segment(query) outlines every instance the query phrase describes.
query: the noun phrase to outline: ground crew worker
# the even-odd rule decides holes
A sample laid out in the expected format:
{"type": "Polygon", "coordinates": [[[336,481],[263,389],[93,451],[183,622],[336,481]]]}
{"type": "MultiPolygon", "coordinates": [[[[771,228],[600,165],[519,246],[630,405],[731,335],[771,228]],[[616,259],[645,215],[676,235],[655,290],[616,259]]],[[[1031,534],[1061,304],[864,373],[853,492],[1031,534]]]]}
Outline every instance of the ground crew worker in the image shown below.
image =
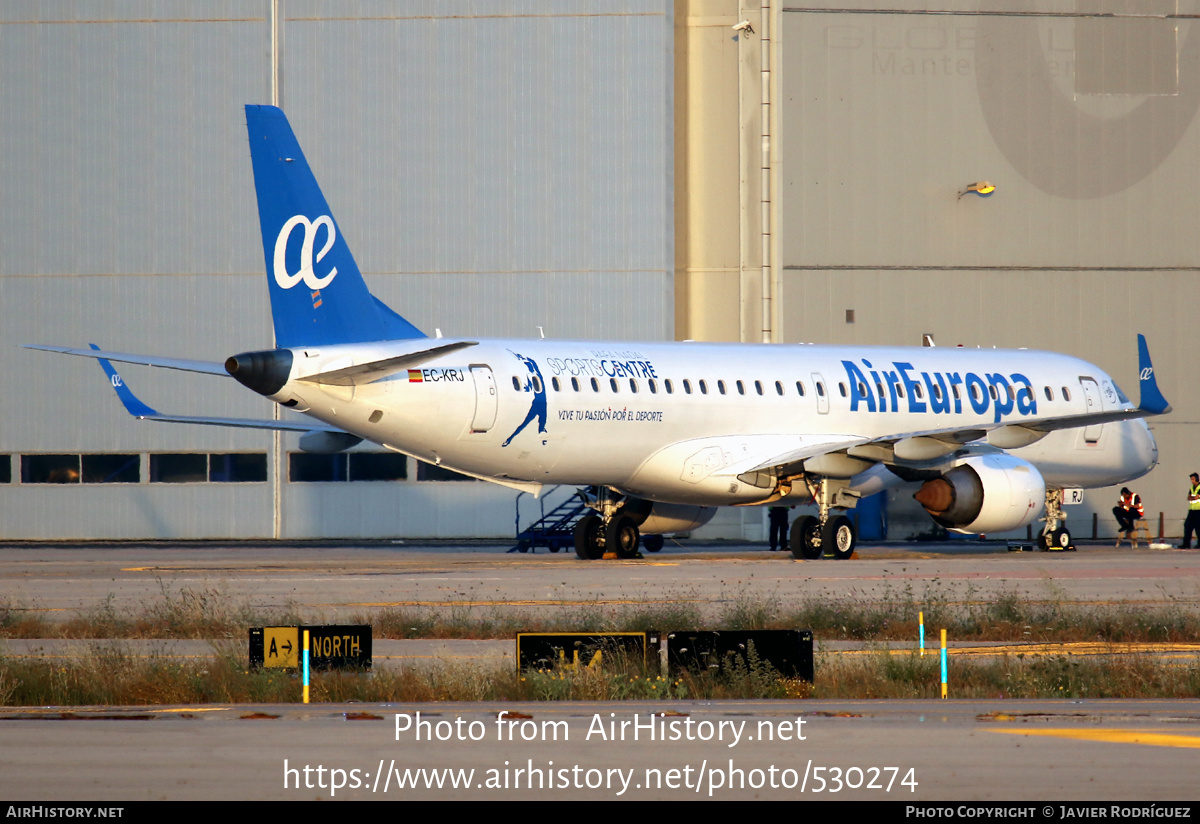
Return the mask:
{"type": "Polygon", "coordinates": [[[1120,494],[1117,505],[1112,510],[1115,518],[1118,522],[1118,532],[1125,532],[1125,537],[1131,540],[1136,521],[1144,517],[1144,508],[1140,497],[1127,488],[1122,488],[1120,494]]]}
{"type": "Polygon", "coordinates": [[[1189,550],[1193,531],[1197,534],[1198,543],[1200,540],[1200,474],[1193,473],[1189,476],[1191,482],[1188,495],[1188,511],[1184,526],[1184,533],[1183,540],[1179,548],[1189,550]]]}
{"type": "Polygon", "coordinates": [[[776,551],[777,548],[784,551],[788,550],[788,534],[789,520],[788,515],[789,507],[783,506],[770,507],[768,514],[769,522],[769,539],[770,551],[776,551]]]}

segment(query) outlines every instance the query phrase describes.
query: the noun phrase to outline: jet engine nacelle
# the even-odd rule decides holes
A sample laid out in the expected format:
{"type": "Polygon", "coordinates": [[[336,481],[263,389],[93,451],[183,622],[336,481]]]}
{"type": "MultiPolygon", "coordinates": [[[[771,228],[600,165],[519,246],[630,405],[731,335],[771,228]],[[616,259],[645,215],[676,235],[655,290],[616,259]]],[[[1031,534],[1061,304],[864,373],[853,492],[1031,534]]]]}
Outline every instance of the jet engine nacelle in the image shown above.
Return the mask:
{"type": "Polygon", "coordinates": [[[717,511],[714,507],[654,502],[639,498],[629,497],[621,510],[622,514],[631,516],[637,524],[642,534],[661,534],[690,532],[711,520],[717,511]]]}
{"type": "Polygon", "coordinates": [[[971,456],[938,478],[926,482],[914,497],[939,524],[949,530],[962,533],[991,533],[1008,531],[1033,522],[1044,506],[1046,489],[1044,480],[1038,469],[1028,462],[1007,454],[971,456]]]}

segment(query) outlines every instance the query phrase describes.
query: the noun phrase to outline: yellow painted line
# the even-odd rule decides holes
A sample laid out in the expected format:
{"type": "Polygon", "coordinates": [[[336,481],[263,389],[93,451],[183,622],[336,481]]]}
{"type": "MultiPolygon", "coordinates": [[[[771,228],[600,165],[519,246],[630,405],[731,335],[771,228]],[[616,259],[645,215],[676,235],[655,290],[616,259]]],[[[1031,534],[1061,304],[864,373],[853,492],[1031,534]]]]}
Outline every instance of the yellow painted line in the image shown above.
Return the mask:
{"type": "Polygon", "coordinates": [[[181,707],[179,708],[146,709],[146,711],[152,713],[191,713],[214,712],[225,711],[232,708],[226,707],[181,707]]]}
{"type": "Polygon", "coordinates": [[[1014,729],[989,729],[990,732],[1019,735],[1027,735],[1062,738],[1077,740],[1113,743],[1128,743],[1145,745],[1200,749],[1200,734],[1194,736],[1175,734],[1169,734],[1143,730],[1127,730],[1117,729],[1107,730],[1061,729],[1014,729]]]}
{"type": "MultiPolygon", "coordinates": [[[[949,656],[994,657],[1021,654],[1028,656],[1068,655],[1123,655],[1145,653],[1163,654],[1176,653],[1175,657],[1194,657],[1200,654],[1200,643],[1190,642],[1171,643],[1167,642],[1110,644],[1094,642],[1079,642],[1059,644],[1042,644],[966,647],[953,647],[948,649],[949,656]]],[[[872,655],[883,652],[893,655],[907,655],[920,650],[915,647],[893,647],[885,650],[867,649],[845,650],[824,650],[824,654],[841,655],[872,655]]],[[[936,647],[926,647],[928,654],[936,653],[936,647]]]]}

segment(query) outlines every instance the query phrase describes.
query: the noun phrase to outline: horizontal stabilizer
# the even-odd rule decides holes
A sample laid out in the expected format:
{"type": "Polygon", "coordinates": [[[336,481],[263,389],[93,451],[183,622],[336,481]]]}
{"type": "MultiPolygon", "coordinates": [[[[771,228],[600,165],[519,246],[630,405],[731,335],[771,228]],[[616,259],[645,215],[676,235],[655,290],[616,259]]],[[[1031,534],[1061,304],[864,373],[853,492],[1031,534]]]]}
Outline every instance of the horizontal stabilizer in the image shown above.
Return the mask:
{"type": "Polygon", "coordinates": [[[89,349],[25,344],[23,348],[94,358],[101,358],[111,361],[151,366],[229,377],[222,363],[204,361],[140,355],[100,350],[93,346],[89,349]]]}
{"type": "Polygon", "coordinates": [[[249,419],[190,416],[163,414],[144,403],[131,391],[103,353],[92,345],[94,354],[121,402],[130,415],[141,420],[149,420],[163,422],[192,424],[311,433],[316,431],[338,433],[342,431],[322,423],[294,420],[249,419]]]}
{"type": "Polygon", "coordinates": [[[337,385],[361,385],[376,381],[414,365],[425,362],[441,356],[479,344],[475,341],[465,341],[434,347],[416,352],[306,376],[298,379],[310,383],[337,385]]]}

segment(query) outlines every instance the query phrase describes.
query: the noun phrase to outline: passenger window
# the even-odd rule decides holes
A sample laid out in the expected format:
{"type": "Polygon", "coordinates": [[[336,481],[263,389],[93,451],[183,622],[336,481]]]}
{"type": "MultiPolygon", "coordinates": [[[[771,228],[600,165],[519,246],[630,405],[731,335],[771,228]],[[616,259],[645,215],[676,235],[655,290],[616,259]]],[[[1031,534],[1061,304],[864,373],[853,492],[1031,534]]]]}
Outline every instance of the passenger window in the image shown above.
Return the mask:
{"type": "Polygon", "coordinates": [[[989,394],[992,400],[996,400],[998,395],[997,390],[994,384],[989,386],[989,394]]]}
{"type": "Polygon", "coordinates": [[[664,382],[664,386],[667,394],[673,394],[673,385],[671,379],[666,379],[664,382]]]}
{"type": "Polygon", "coordinates": [[[707,385],[705,380],[701,379],[699,382],[699,387],[701,394],[707,394],[707,385]]]}
{"type": "Polygon", "coordinates": [[[970,389],[971,398],[974,402],[978,403],[981,399],[981,395],[978,384],[971,384],[970,389]]]}
{"type": "Polygon", "coordinates": [[[610,378],[610,388],[614,394],[619,392],[619,388],[617,380],[614,378],[610,378]]]}
{"type": "Polygon", "coordinates": [[[632,378],[629,379],[630,389],[631,393],[637,394],[638,390],[638,386],[636,380],[632,378]]]}
{"type": "Polygon", "coordinates": [[[578,392],[580,389],[579,383],[577,378],[573,377],[572,376],[571,381],[573,391],[578,392]]]}
{"type": "Polygon", "coordinates": [[[552,386],[555,392],[560,391],[560,385],[559,381],[557,377],[552,377],[552,386]]]}
{"type": "Polygon", "coordinates": [[[690,380],[684,378],[683,384],[684,390],[686,394],[692,394],[692,389],[691,385],[690,380]]]}
{"type": "Polygon", "coordinates": [[[943,393],[940,384],[933,386],[932,394],[936,400],[941,401],[943,396],[943,393]]]}
{"type": "Polygon", "coordinates": [[[1044,392],[1045,396],[1048,401],[1053,401],[1054,399],[1052,389],[1048,386],[1044,386],[1044,392]]]}
{"type": "Polygon", "coordinates": [[[532,381],[534,390],[537,393],[541,393],[543,389],[542,383],[540,377],[534,376],[532,381]]]}
{"type": "Polygon", "coordinates": [[[877,381],[876,386],[878,393],[881,398],[884,397],[885,391],[882,383],[877,381]]]}
{"type": "Polygon", "coordinates": [[[599,392],[599,384],[597,379],[593,377],[590,380],[591,385],[594,392],[599,392]]]}
{"type": "Polygon", "coordinates": [[[816,382],[815,386],[818,394],[821,398],[825,396],[825,389],[822,382],[816,382]]]}
{"type": "Polygon", "coordinates": [[[904,389],[903,385],[899,384],[895,384],[897,395],[898,398],[903,399],[904,397],[904,389]]]}
{"type": "Polygon", "coordinates": [[[805,388],[803,382],[797,380],[796,385],[799,396],[803,397],[805,394],[805,388]]]}
{"type": "Polygon", "coordinates": [[[917,399],[923,399],[923,387],[919,384],[914,385],[914,392],[917,399]]]}
{"type": "Polygon", "coordinates": [[[776,381],[775,386],[778,396],[783,396],[784,390],[782,383],[780,381],[776,381]]]}
{"type": "Polygon", "coordinates": [[[763,387],[761,381],[756,380],[755,383],[756,391],[759,396],[763,395],[763,387]]]}
{"type": "Polygon", "coordinates": [[[648,383],[650,391],[653,395],[657,393],[657,389],[656,380],[650,379],[648,383]]]}
{"type": "Polygon", "coordinates": [[[718,389],[719,393],[723,395],[726,394],[726,388],[724,380],[718,380],[718,389]]]}
{"type": "Polygon", "coordinates": [[[1015,401],[1016,397],[1016,392],[1014,387],[1010,385],[1007,389],[1008,395],[1010,401],[1015,401]]]}
{"type": "Polygon", "coordinates": [[[957,385],[952,385],[951,388],[953,395],[954,399],[959,400],[960,398],[959,390],[957,385]]]}
{"type": "Polygon", "coordinates": [[[1071,398],[1070,393],[1068,388],[1064,386],[1062,389],[1062,394],[1064,401],[1070,402],[1071,398]]]}
{"type": "Polygon", "coordinates": [[[512,379],[513,386],[515,391],[520,391],[520,384],[519,380],[517,376],[513,376],[512,379]]]}
{"type": "Polygon", "coordinates": [[[744,385],[742,381],[738,380],[736,384],[739,395],[744,395],[745,393],[744,385]]]}
{"type": "Polygon", "coordinates": [[[847,391],[846,386],[844,382],[839,382],[838,386],[841,397],[847,397],[847,391]]]}

